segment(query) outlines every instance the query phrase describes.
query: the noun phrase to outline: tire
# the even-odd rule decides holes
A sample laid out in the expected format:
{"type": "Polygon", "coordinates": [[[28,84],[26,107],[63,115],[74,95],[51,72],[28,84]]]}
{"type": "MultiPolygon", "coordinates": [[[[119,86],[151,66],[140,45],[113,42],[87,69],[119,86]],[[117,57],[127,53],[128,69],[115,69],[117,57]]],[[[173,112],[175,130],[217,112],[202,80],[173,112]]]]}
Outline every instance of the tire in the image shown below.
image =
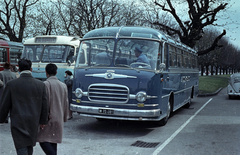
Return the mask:
{"type": "Polygon", "coordinates": [[[231,99],[234,98],[230,95],[228,96],[230,100],[231,99]]]}
{"type": "Polygon", "coordinates": [[[160,120],[158,124],[161,126],[163,126],[167,124],[168,120],[169,119],[171,115],[172,107],[170,102],[168,102],[167,116],[160,120]]]}
{"type": "Polygon", "coordinates": [[[97,118],[96,117],[97,121],[102,122],[107,121],[107,119],[101,118],[97,118]]]}
{"type": "Polygon", "coordinates": [[[184,105],[184,108],[190,108],[191,104],[191,98],[190,98],[188,103],[184,105]]]}

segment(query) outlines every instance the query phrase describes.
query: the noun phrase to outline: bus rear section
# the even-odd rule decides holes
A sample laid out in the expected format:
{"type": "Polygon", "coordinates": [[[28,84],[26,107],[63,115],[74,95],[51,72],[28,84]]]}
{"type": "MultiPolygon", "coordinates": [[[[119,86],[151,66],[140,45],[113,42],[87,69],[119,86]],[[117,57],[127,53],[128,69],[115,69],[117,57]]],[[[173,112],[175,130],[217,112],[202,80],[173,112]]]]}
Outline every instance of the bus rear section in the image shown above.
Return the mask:
{"type": "Polygon", "coordinates": [[[12,64],[10,65],[15,65],[17,66],[18,61],[21,57],[22,52],[23,48],[23,44],[18,42],[8,41],[4,40],[0,40],[0,71],[3,70],[3,65],[5,62],[9,62],[12,64]]]}

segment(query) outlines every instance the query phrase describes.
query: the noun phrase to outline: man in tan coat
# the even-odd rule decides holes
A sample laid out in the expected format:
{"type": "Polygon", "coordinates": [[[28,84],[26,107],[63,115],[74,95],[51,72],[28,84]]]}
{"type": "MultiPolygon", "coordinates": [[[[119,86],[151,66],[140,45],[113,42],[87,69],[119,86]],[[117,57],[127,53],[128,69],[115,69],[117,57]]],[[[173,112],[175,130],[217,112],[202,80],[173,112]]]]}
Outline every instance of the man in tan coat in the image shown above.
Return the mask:
{"type": "Polygon", "coordinates": [[[49,104],[49,120],[47,125],[43,127],[42,126],[40,131],[39,131],[37,140],[40,144],[41,147],[45,153],[46,154],[57,154],[57,143],[61,143],[62,141],[63,130],[64,122],[66,122],[68,118],[67,119],[68,113],[68,91],[67,86],[63,82],[59,81],[55,75],[57,74],[57,67],[55,64],[49,63],[45,68],[47,79],[44,83],[45,83],[49,104]]]}

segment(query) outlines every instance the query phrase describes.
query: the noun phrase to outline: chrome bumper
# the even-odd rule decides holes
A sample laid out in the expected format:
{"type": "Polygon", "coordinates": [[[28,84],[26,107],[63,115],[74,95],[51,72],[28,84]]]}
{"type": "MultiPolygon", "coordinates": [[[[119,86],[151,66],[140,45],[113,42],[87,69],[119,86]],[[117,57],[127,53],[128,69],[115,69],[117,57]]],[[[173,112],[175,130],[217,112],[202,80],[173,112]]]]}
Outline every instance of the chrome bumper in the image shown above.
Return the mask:
{"type": "Polygon", "coordinates": [[[100,118],[112,119],[127,120],[132,120],[153,121],[157,121],[165,117],[164,115],[161,115],[161,113],[160,109],[148,110],[138,110],[126,109],[122,109],[98,107],[84,106],[72,104],[70,104],[70,110],[75,111],[73,112],[78,112],[83,116],[93,117],[100,118]],[[114,110],[114,114],[107,114],[99,113],[99,109],[103,109],[114,110]]]}
{"type": "Polygon", "coordinates": [[[235,96],[240,96],[240,93],[228,93],[228,95],[235,96]]]}

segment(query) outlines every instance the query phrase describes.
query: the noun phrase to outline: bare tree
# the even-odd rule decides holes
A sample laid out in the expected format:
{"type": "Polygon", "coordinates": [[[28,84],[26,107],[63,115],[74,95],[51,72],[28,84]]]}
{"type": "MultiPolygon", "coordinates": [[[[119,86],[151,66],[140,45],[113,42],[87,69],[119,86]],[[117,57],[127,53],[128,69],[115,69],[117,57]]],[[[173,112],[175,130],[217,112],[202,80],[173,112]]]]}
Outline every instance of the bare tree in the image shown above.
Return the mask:
{"type": "Polygon", "coordinates": [[[59,17],[59,21],[57,22],[61,23],[59,25],[62,29],[61,28],[62,33],[66,32],[70,36],[75,34],[73,27],[76,23],[74,23],[73,12],[75,9],[75,3],[72,1],[61,0],[57,0],[52,2],[55,6],[57,9],[57,13],[59,17]]]}
{"type": "Polygon", "coordinates": [[[8,37],[10,40],[11,41],[22,42],[22,40],[24,36],[24,31],[26,27],[26,17],[27,9],[38,2],[40,0],[1,0],[0,13],[0,34],[1,34],[8,37]]]}
{"type": "Polygon", "coordinates": [[[113,26],[114,24],[113,20],[119,11],[120,8],[118,3],[114,0],[97,0],[99,1],[91,0],[73,0],[72,8],[70,12],[71,12],[71,19],[73,19],[73,22],[72,27],[74,30],[75,34],[76,34],[81,37],[87,32],[94,29],[107,26],[113,26]]]}
{"type": "MultiPolygon", "coordinates": [[[[213,25],[216,20],[216,14],[225,9],[228,3],[223,3],[222,1],[216,0],[186,0],[186,5],[184,1],[162,0],[154,0],[154,4],[161,8],[162,10],[171,14],[177,23],[179,27],[179,29],[174,28],[170,26],[163,24],[158,21],[153,22],[153,24],[160,26],[162,29],[166,30],[169,35],[173,35],[177,34],[181,41],[182,42],[191,47],[194,47],[196,43],[199,39],[203,37],[204,32],[203,28],[210,25],[213,25]],[[187,3],[187,9],[188,19],[184,19],[182,14],[177,14],[176,7],[181,6],[186,6],[187,3]],[[176,4],[178,5],[173,5],[174,2],[178,3],[176,4]]],[[[205,49],[201,51],[197,51],[200,56],[209,52],[219,46],[218,41],[227,33],[224,29],[222,33],[222,34],[219,35],[208,49],[205,49]]]]}

